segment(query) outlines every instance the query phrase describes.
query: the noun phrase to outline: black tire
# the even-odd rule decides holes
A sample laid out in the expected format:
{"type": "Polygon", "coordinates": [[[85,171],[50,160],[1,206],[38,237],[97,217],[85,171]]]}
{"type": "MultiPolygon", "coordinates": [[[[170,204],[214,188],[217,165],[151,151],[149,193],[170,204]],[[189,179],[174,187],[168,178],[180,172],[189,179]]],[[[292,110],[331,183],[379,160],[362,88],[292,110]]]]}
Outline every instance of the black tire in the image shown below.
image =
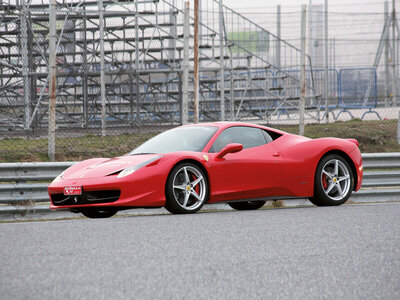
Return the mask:
{"type": "Polygon", "coordinates": [[[266,202],[267,201],[262,200],[259,200],[255,201],[237,202],[226,203],[234,209],[239,210],[255,210],[260,208],[264,206],[266,202]]]}
{"type": "Polygon", "coordinates": [[[331,154],[322,158],[317,167],[315,175],[314,188],[314,196],[309,198],[312,203],[318,206],[337,206],[346,202],[349,198],[354,188],[354,175],[349,164],[342,156],[335,154],[331,154]]]}
{"type": "Polygon", "coordinates": [[[93,219],[103,218],[107,218],[111,217],[117,213],[117,211],[111,210],[105,210],[89,209],[91,210],[87,210],[81,211],[82,214],[87,217],[93,219]]]}
{"type": "Polygon", "coordinates": [[[177,165],[172,169],[168,177],[165,188],[166,200],[165,208],[170,212],[174,214],[185,214],[194,213],[201,209],[202,206],[208,201],[209,193],[209,189],[207,177],[199,167],[192,163],[186,162],[177,165]]]}

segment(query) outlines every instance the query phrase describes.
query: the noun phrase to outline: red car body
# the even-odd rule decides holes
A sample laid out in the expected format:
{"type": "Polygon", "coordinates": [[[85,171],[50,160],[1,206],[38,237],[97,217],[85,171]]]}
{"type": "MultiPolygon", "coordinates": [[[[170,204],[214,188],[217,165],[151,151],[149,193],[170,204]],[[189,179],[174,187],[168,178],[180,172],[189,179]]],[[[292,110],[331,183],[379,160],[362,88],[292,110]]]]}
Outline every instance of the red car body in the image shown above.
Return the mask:
{"type": "Polygon", "coordinates": [[[226,202],[238,200],[306,198],[313,197],[316,168],[322,157],[331,152],[343,156],[350,165],[354,178],[354,192],[361,188],[363,170],[361,154],[356,140],[332,138],[311,139],[262,126],[244,123],[230,122],[216,122],[186,126],[212,126],[218,128],[201,152],[183,151],[159,154],[128,155],[114,158],[94,158],[76,164],[66,170],[61,179],[50,184],[48,190],[52,203],[50,209],[65,209],[78,210],[83,208],[92,207],[121,209],[139,207],[160,207],[165,205],[166,199],[166,185],[167,179],[173,167],[184,161],[189,161],[200,167],[206,174],[209,186],[209,197],[207,203],[226,202]],[[236,153],[230,153],[221,158],[217,158],[217,153],[210,153],[209,151],[214,142],[225,129],[235,126],[254,127],[276,134],[277,138],[267,144],[242,150],[236,153]],[[64,195],[64,188],[69,186],[81,186],[84,192],[102,195],[101,191],[120,191],[119,195],[106,195],[101,203],[74,203],[66,200],[67,204],[55,203],[56,195],[64,195]],[[129,175],[118,179],[117,174],[127,167],[137,165],[147,161],[152,161],[129,175]],[[110,196],[111,202],[107,202],[106,196],[110,196]]]}

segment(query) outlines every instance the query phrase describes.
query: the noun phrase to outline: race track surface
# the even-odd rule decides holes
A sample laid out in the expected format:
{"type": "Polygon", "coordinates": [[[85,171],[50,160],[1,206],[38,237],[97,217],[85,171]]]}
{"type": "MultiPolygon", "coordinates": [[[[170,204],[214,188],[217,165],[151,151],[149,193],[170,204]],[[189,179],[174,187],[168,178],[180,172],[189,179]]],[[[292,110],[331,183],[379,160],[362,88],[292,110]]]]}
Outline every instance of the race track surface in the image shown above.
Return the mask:
{"type": "Polygon", "coordinates": [[[86,219],[0,224],[0,299],[400,299],[400,203],[383,204],[363,204],[321,208],[315,207],[273,209],[243,212],[212,212],[189,215],[168,215],[125,217],[96,220],[86,219]]]}

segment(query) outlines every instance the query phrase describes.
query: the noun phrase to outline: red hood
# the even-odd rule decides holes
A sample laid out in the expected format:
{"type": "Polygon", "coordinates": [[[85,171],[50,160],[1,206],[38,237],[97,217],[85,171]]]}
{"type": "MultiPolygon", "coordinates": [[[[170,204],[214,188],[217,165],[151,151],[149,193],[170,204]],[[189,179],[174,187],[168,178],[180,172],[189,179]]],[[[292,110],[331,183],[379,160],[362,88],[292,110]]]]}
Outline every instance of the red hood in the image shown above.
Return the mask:
{"type": "Polygon", "coordinates": [[[63,178],[68,179],[90,178],[103,177],[115,173],[124,169],[131,166],[136,166],[142,163],[160,156],[153,154],[148,154],[144,155],[131,155],[113,158],[109,159],[105,159],[99,162],[98,160],[94,161],[93,164],[86,165],[85,161],[77,164],[65,171],[63,178]]]}

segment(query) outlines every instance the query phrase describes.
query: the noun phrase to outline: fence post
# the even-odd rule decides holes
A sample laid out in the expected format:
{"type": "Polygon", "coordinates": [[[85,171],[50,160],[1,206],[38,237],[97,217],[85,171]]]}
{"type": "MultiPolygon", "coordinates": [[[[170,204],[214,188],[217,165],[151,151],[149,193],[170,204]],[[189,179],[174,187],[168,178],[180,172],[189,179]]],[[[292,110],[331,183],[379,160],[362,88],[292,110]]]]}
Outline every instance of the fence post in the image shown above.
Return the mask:
{"type": "Polygon", "coordinates": [[[220,58],[220,94],[221,98],[220,103],[221,117],[221,121],[225,121],[225,89],[224,82],[225,84],[224,71],[224,38],[223,40],[224,34],[224,24],[223,7],[222,0],[219,0],[219,36],[220,58]]]}
{"type": "Polygon", "coordinates": [[[306,87],[305,76],[305,58],[306,36],[306,5],[302,5],[301,10],[301,50],[300,63],[301,67],[300,78],[300,105],[299,128],[299,135],[304,135],[304,125],[305,103],[305,91],[306,87]]]}
{"type": "Polygon", "coordinates": [[[87,21],[86,12],[86,8],[83,8],[83,16],[82,25],[83,33],[82,31],[83,47],[85,49],[82,49],[83,53],[82,57],[83,71],[82,85],[83,93],[83,124],[84,128],[88,128],[88,122],[89,116],[88,109],[89,111],[88,99],[88,86],[87,65],[87,60],[88,56],[87,49],[87,40],[86,25],[87,21]]]}
{"type": "Polygon", "coordinates": [[[398,79],[397,70],[396,63],[397,65],[396,59],[397,61],[396,52],[396,20],[395,0],[392,0],[392,56],[391,54],[392,61],[391,59],[392,67],[392,83],[393,103],[393,107],[396,107],[398,104],[398,79]]]}
{"type": "Polygon", "coordinates": [[[194,123],[198,123],[199,121],[199,67],[199,47],[198,43],[199,27],[198,25],[199,21],[198,19],[199,15],[199,0],[194,0],[194,92],[194,123]]]}
{"type": "Polygon", "coordinates": [[[327,124],[329,121],[329,105],[328,96],[329,92],[328,87],[329,82],[328,79],[328,31],[328,0],[325,0],[324,3],[324,53],[325,51],[324,58],[324,66],[325,70],[324,75],[324,87],[325,107],[325,111],[326,109],[325,116],[325,120],[327,124]]]}
{"type": "Polygon", "coordinates": [[[235,106],[234,87],[234,79],[233,64],[232,49],[232,45],[229,45],[230,57],[230,120],[233,121],[235,120],[235,106]]]}
{"type": "Polygon", "coordinates": [[[49,5],[49,78],[50,76],[49,87],[50,87],[49,92],[50,97],[49,102],[49,114],[48,137],[48,155],[50,160],[53,161],[55,160],[55,125],[56,121],[55,117],[56,95],[56,42],[57,38],[56,33],[56,0],[50,0],[49,5]]]}
{"type": "Polygon", "coordinates": [[[275,53],[276,58],[276,66],[279,70],[281,67],[281,6],[279,5],[277,5],[277,31],[276,50],[275,48],[276,54],[275,53]]]}
{"type": "Polygon", "coordinates": [[[99,18],[100,40],[100,79],[101,101],[101,135],[104,136],[106,135],[106,107],[105,84],[105,75],[104,70],[105,72],[104,59],[104,13],[103,0],[99,0],[98,4],[99,14],[99,18]]]}
{"type": "Polygon", "coordinates": [[[188,124],[188,91],[189,69],[189,34],[190,32],[189,23],[190,3],[185,1],[184,16],[184,45],[183,56],[184,54],[183,63],[183,73],[182,96],[182,125],[188,124]]]}
{"type": "MultiPolygon", "coordinates": [[[[172,38],[168,39],[168,49],[169,47],[168,54],[168,59],[174,63],[175,64],[176,41],[177,39],[177,28],[176,23],[177,25],[177,19],[175,13],[175,9],[171,7],[170,6],[169,13],[169,23],[172,24],[169,28],[169,35],[174,38],[172,38]]],[[[171,2],[175,8],[175,1],[171,2]]]]}
{"type": "Polygon", "coordinates": [[[139,83],[140,79],[139,66],[139,12],[138,1],[135,1],[135,58],[136,56],[135,65],[135,76],[136,86],[135,84],[136,92],[136,121],[138,124],[140,129],[141,118],[140,113],[140,87],[139,83]]]}
{"type": "Polygon", "coordinates": [[[31,108],[31,92],[29,71],[28,50],[28,33],[27,24],[28,14],[28,10],[26,6],[26,0],[22,0],[23,4],[21,18],[21,51],[22,69],[23,81],[24,103],[24,129],[28,131],[30,126],[31,108]]]}
{"type": "MultiPolygon", "coordinates": [[[[384,37],[384,77],[384,103],[385,107],[388,107],[389,105],[388,97],[389,93],[389,45],[389,41],[388,34],[385,34],[384,37]]],[[[388,11],[389,13],[389,8],[388,1],[384,1],[384,26],[388,26],[385,24],[388,24],[389,20],[388,11]]]]}
{"type": "Polygon", "coordinates": [[[397,141],[400,146],[400,110],[399,112],[398,120],[397,133],[397,141]]]}
{"type": "Polygon", "coordinates": [[[309,0],[308,9],[307,21],[308,25],[308,34],[307,32],[308,37],[307,54],[311,57],[313,57],[313,52],[312,54],[313,48],[313,42],[314,44],[313,35],[313,9],[312,0],[309,0]]]}

